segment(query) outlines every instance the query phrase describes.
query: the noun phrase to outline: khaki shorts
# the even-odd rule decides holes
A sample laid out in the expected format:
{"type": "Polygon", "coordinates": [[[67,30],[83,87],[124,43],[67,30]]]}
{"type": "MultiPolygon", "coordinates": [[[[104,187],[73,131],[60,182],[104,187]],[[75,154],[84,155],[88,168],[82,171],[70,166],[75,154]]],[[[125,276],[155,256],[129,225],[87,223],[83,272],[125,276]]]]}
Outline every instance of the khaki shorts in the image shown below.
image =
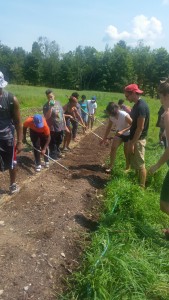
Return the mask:
{"type": "Polygon", "coordinates": [[[129,158],[130,160],[130,164],[132,169],[139,170],[143,168],[145,168],[145,152],[146,140],[144,139],[142,140],[138,140],[138,141],[135,145],[135,147],[134,154],[130,154],[129,158]]]}

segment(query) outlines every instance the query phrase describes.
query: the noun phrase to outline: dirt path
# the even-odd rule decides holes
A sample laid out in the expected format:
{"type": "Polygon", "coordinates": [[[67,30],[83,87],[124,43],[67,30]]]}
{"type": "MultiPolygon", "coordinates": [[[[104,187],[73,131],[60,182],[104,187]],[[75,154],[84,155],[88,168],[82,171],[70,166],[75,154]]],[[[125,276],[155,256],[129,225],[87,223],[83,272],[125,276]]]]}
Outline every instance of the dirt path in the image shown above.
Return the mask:
{"type": "MultiPolygon", "coordinates": [[[[87,230],[93,230],[97,224],[98,213],[100,205],[100,199],[97,195],[101,192],[109,177],[102,170],[101,166],[109,152],[109,148],[100,147],[98,138],[90,133],[82,139],[77,146],[71,152],[67,153],[65,158],[59,161],[71,170],[67,172],[55,163],[51,165],[49,170],[44,170],[39,174],[35,174],[32,153],[22,154],[19,160],[19,164],[18,181],[21,187],[20,193],[12,197],[3,194],[8,188],[8,175],[6,172],[1,178],[0,202],[1,200],[0,219],[0,300],[23,300],[27,299],[44,300],[57,300],[57,293],[61,292],[64,287],[63,278],[72,272],[78,264],[83,250],[81,245],[82,237],[82,233],[87,230]]],[[[100,135],[103,130],[102,126],[95,131],[100,135]]]]}

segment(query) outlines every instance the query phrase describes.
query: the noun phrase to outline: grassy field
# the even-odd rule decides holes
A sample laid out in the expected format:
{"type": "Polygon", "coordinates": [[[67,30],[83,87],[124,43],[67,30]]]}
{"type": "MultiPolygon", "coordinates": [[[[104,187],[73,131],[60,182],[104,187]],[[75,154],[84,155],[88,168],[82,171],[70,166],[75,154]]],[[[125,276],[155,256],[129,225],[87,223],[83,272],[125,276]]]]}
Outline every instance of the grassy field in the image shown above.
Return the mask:
{"type": "MultiPolygon", "coordinates": [[[[98,300],[169,300],[169,241],[165,241],[161,229],[169,226],[169,218],[159,211],[159,195],[162,181],[165,175],[167,168],[166,164],[152,177],[148,175],[148,182],[146,190],[141,189],[138,185],[134,173],[124,174],[123,170],[125,163],[122,149],[119,150],[114,171],[107,186],[103,192],[103,201],[104,211],[102,211],[99,223],[99,229],[90,235],[91,243],[85,248],[85,252],[82,258],[82,263],[78,271],[69,278],[68,285],[70,287],[69,292],[65,295],[60,296],[60,299],[71,300],[75,299],[98,300]]],[[[148,167],[157,161],[164,149],[158,145],[158,133],[159,129],[155,127],[157,117],[157,113],[160,106],[159,101],[145,97],[150,109],[151,117],[146,149],[146,165],[148,167]]],[[[18,97],[22,108],[42,106],[45,102],[45,88],[37,88],[11,85],[8,89],[18,97]]],[[[109,101],[116,101],[120,98],[124,99],[124,95],[107,93],[83,91],[78,94],[86,94],[87,99],[96,94],[98,106],[97,117],[102,119],[104,109],[109,101]]],[[[66,95],[70,95],[72,91],[62,90],[54,90],[54,92],[63,104],[67,102],[66,95]]]]}

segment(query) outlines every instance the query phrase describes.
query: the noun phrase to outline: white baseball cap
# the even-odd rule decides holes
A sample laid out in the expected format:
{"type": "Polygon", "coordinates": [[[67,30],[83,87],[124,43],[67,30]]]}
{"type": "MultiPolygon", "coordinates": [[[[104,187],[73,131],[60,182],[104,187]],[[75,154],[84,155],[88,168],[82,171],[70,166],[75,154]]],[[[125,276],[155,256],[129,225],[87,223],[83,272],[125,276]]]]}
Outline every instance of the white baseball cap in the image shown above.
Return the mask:
{"type": "Polygon", "coordinates": [[[5,88],[3,87],[7,86],[8,82],[4,80],[4,76],[2,72],[0,70],[0,88],[5,88]]]}

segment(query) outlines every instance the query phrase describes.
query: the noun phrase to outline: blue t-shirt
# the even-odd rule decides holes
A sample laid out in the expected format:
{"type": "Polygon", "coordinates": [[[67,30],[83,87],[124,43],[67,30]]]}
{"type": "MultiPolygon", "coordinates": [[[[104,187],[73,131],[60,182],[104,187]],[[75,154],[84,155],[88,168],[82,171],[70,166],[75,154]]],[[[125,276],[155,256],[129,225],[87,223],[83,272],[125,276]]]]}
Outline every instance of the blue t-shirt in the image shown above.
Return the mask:
{"type": "Polygon", "coordinates": [[[88,113],[87,103],[86,99],[85,101],[79,101],[80,107],[81,105],[82,113],[86,112],[84,113],[88,113]]]}

